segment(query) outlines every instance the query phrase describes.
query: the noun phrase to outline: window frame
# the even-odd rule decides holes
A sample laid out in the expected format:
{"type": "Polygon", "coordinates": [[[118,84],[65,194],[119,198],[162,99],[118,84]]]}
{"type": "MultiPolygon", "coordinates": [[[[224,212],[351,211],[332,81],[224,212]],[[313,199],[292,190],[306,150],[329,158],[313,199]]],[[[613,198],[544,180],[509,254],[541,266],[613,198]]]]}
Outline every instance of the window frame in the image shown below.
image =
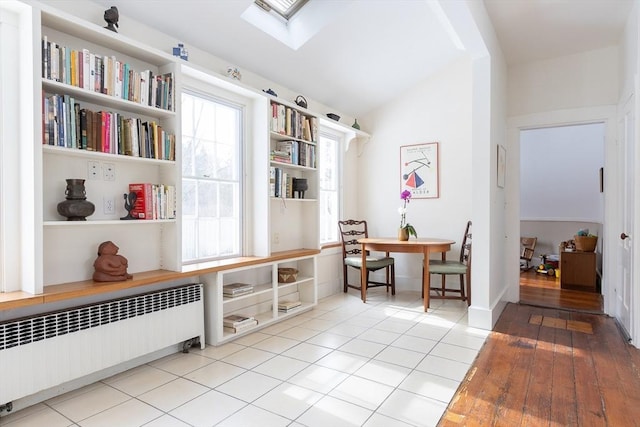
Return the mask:
{"type": "MultiPolygon", "coordinates": [[[[321,152],[325,150],[322,144],[323,138],[331,139],[335,142],[336,170],[336,187],[338,211],[337,216],[338,220],[343,217],[344,202],[343,183],[344,149],[347,137],[346,133],[342,132],[320,124],[319,134],[320,138],[318,142],[321,152]]],[[[340,237],[337,231],[338,227],[337,222],[333,221],[334,223],[327,225],[335,229],[335,240],[323,240],[321,234],[319,237],[320,246],[329,246],[341,243],[340,237]]],[[[318,186],[319,192],[318,204],[320,229],[322,226],[323,218],[322,199],[322,192],[324,191],[321,186],[321,179],[319,178],[318,186]]],[[[322,166],[323,162],[319,162],[318,175],[322,175],[322,166]]]]}
{"type": "MultiPolygon", "coordinates": [[[[239,230],[237,251],[232,254],[210,257],[197,257],[186,261],[181,254],[182,265],[226,259],[244,256],[247,246],[248,225],[246,218],[247,201],[248,193],[247,189],[248,183],[246,172],[247,164],[247,144],[249,139],[247,126],[251,121],[248,105],[252,100],[195,78],[186,78],[183,83],[182,94],[198,97],[233,108],[237,108],[240,116],[238,127],[240,141],[239,141],[237,162],[239,191],[240,195],[238,199],[238,214],[239,230]]],[[[184,184],[183,166],[181,161],[181,167],[180,174],[182,191],[184,184]]],[[[184,216],[184,208],[180,212],[182,224],[184,216]]],[[[184,237],[181,231],[182,247],[184,244],[184,237]]],[[[181,130],[181,137],[185,132],[181,130]]]]}

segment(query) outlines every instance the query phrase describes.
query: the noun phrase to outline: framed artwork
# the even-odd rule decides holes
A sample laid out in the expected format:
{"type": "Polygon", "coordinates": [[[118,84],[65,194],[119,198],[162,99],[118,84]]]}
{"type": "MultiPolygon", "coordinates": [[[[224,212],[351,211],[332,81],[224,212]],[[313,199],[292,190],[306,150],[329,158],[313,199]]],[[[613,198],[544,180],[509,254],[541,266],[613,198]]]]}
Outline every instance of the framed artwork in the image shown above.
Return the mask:
{"type": "Polygon", "coordinates": [[[401,146],[400,155],[401,191],[410,190],[412,198],[439,198],[439,150],[438,142],[401,146]]]}
{"type": "Polygon", "coordinates": [[[506,168],[506,150],[502,145],[497,145],[497,186],[500,188],[504,188],[505,184],[506,168]]]}

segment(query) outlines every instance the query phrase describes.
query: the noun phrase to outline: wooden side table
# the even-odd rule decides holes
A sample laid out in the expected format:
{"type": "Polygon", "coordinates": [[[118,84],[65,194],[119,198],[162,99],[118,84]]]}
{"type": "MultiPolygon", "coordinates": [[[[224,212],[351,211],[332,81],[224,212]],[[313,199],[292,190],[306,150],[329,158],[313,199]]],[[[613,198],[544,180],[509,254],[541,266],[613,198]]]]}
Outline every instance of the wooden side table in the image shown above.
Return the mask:
{"type": "Polygon", "coordinates": [[[597,292],[597,283],[596,256],[595,252],[569,252],[561,251],[560,270],[561,288],[593,292],[597,292]]]}

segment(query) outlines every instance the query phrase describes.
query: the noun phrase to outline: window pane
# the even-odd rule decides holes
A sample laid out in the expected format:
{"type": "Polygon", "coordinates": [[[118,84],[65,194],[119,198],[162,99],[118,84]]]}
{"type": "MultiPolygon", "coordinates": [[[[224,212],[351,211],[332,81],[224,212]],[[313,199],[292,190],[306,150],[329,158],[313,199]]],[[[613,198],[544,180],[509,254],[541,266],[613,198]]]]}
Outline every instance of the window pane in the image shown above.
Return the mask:
{"type": "Polygon", "coordinates": [[[320,166],[319,170],[320,182],[320,243],[338,242],[338,233],[337,222],[339,218],[340,209],[339,202],[340,198],[339,191],[339,141],[337,136],[324,133],[320,135],[320,166]]]}
{"type": "Polygon", "coordinates": [[[231,105],[224,101],[184,92],[183,100],[183,261],[189,262],[241,255],[242,227],[242,187],[241,178],[242,111],[241,107],[231,105]]]}

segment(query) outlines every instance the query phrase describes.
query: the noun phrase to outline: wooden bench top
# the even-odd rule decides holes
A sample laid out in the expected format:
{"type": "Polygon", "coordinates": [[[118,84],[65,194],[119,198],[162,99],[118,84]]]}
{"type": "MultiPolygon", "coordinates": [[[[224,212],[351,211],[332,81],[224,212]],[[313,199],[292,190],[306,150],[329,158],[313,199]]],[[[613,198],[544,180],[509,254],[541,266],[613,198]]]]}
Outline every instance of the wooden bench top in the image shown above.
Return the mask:
{"type": "Polygon", "coordinates": [[[298,249],[278,252],[266,257],[240,257],[188,265],[184,266],[182,271],[157,270],[133,273],[133,279],[125,281],[113,282],[96,282],[92,280],[88,280],[45,286],[42,294],[32,294],[20,291],[0,293],[0,310],[6,310],[71,299],[139,287],[217,272],[232,269],[279,261],[315,255],[321,252],[317,249],[298,249]]]}

